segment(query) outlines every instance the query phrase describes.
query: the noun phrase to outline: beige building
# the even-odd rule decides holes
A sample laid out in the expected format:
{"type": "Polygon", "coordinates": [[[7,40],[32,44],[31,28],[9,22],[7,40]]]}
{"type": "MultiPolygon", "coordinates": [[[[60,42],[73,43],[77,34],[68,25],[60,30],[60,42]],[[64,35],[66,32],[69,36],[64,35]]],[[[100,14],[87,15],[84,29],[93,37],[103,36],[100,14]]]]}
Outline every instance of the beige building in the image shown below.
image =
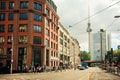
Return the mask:
{"type": "Polygon", "coordinates": [[[79,52],[80,54],[80,49],[79,43],[76,38],[75,40],[72,36],[70,39],[70,57],[71,55],[70,61],[74,67],[79,64],[81,63],[80,58],[78,56],[79,52]]]}
{"type": "Polygon", "coordinates": [[[65,29],[61,23],[59,23],[59,31],[58,36],[59,40],[58,38],[59,42],[58,40],[59,44],[58,42],[59,47],[58,45],[59,56],[60,62],[60,66],[67,66],[65,67],[74,66],[76,63],[77,65],[80,61],[79,57],[78,59],[78,54],[80,51],[80,49],[78,41],[70,36],[69,32],[65,29]]]}

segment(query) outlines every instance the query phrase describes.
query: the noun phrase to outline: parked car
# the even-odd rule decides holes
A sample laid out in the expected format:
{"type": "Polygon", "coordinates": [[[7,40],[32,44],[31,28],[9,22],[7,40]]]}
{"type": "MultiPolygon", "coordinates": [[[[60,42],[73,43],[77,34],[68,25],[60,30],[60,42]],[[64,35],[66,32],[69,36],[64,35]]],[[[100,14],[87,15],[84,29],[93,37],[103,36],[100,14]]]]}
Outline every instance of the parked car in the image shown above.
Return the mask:
{"type": "Polygon", "coordinates": [[[80,70],[84,70],[86,68],[83,66],[78,66],[79,71],[80,70]]]}
{"type": "Polygon", "coordinates": [[[84,66],[87,70],[88,68],[88,63],[86,62],[82,62],[82,66],[84,66]]]}

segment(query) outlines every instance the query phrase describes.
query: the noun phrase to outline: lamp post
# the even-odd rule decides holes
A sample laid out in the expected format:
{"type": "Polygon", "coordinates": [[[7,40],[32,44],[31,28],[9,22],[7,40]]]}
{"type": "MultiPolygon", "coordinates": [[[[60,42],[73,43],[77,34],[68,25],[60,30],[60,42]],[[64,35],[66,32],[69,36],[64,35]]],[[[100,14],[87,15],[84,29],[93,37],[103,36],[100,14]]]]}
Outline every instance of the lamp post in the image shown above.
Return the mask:
{"type": "Polygon", "coordinates": [[[74,70],[76,70],[75,59],[75,44],[73,44],[74,51],[73,49],[74,52],[73,53],[73,62],[74,70]]]}
{"type": "Polygon", "coordinates": [[[103,61],[102,52],[102,29],[100,29],[100,42],[101,54],[101,63],[103,61]]]}
{"type": "Polygon", "coordinates": [[[11,58],[11,63],[10,72],[12,75],[13,67],[13,51],[14,53],[13,48],[14,44],[13,37],[12,35],[12,47],[11,51],[12,49],[11,58]]]}

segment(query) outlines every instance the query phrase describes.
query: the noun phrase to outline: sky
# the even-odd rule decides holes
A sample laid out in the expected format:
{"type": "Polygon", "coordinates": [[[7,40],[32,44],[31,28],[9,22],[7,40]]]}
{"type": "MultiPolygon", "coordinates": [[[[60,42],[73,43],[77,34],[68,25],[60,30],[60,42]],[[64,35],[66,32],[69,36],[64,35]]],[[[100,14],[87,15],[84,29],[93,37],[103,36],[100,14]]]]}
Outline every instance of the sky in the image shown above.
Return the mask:
{"type": "Polygon", "coordinates": [[[88,33],[86,32],[88,20],[88,15],[90,16],[89,20],[91,24],[91,28],[92,30],[91,34],[97,32],[101,29],[107,30],[105,31],[111,33],[111,37],[112,45],[111,45],[113,49],[115,49],[118,47],[116,46],[120,44],[120,27],[119,29],[120,23],[120,18],[114,18],[114,16],[120,15],[120,0],[53,0],[57,7],[57,13],[60,18],[59,22],[61,22],[64,27],[68,30],[71,35],[72,36],[78,40],[81,47],[81,50],[85,50],[88,51],[88,33]],[[73,27],[68,27],[71,26],[73,27]],[[89,8],[88,7],[89,4],[89,8]],[[89,11],[87,10],[89,9],[89,11]]]}

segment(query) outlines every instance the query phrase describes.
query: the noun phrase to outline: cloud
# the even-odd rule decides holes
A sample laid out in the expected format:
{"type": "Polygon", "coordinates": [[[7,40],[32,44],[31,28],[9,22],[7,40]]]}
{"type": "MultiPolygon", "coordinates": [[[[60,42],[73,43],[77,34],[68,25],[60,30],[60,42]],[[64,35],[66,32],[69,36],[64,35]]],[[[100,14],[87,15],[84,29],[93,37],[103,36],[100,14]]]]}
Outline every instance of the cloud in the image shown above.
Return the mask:
{"type": "MultiPolygon", "coordinates": [[[[60,21],[64,26],[64,27],[68,29],[69,33],[76,38],[77,38],[81,46],[82,50],[83,49],[82,47],[86,47],[81,45],[85,44],[87,47],[88,40],[88,36],[86,31],[87,27],[88,20],[85,18],[88,18],[88,0],[52,0],[56,3],[58,10],[58,14],[60,17],[60,21]],[[69,29],[69,25],[74,26],[70,28],[69,29]]],[[[119,15],[120,13],[120,3],[116,4],[113,6],[112,6],[109,5],[111,5],[119,1],[119,0],[89,0],[90,2],[89,1],[90,7],[90,15],[95,15],[90,18],[90,19],[92,31],[92,33],[99,31],[102,28],[107,30],[114,31],[112,30],[116,31],[118,30],[120,25],[118,24],[120,20],[116,20],[113,24],[112,22],[115,20],[114,17],[115,15],[119,15]],[[110,7],[108,9],[104,9],[108,7],[108,6],[110,6],[110,7]],[[102,10],[104,11],[101,11],[102,10]],[[99,12],[100,11],[102,12],[99,12]]],[[[86,48],[88,47],[84,48],[85,49],[88,49],[86,48]]]]}
{"type": "Polygon", "coordinates": [[[120,33],[114,33],[110,36],[112,36],[112,46],[114,50],[117,49],[118,45],[120,45],[120,33]]]}

